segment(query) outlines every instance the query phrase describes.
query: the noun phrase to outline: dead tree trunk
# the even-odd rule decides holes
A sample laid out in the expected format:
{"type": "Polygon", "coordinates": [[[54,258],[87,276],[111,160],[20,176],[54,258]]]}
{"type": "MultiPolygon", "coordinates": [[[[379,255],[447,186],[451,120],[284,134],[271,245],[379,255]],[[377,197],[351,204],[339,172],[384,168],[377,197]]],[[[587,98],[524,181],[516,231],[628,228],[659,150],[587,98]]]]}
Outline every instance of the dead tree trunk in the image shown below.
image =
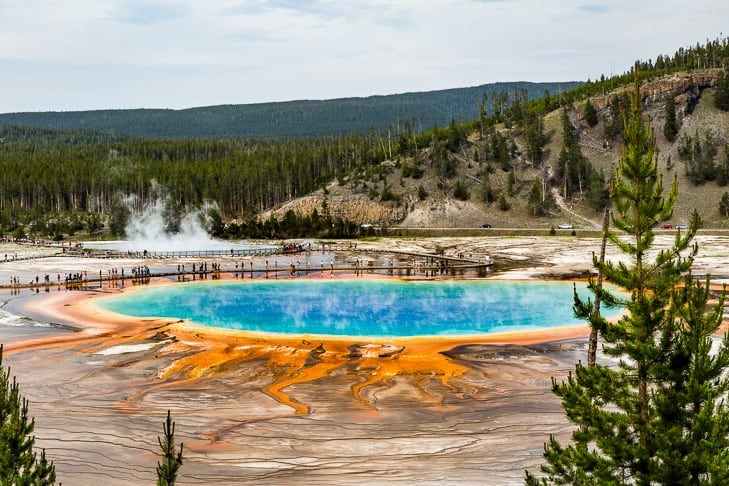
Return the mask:
{"type": "MultiPolygon", "coordinates": [[[[600,290],[602,287],[602,273],[601,269],[604,263],[609,223],[609,210],[607,207],[605,211],[602,229],[602,238],[597,279],[597,285],[600,290]]],[[[596,358],[598,331],[593,326],[589,337],[588,358],[588,367],[594,366],[596,362],[596,358]]],[[[599,315],[600,313],[601,298],[599,292],[595,296],[594,306],[595,314],[599,315]]]]}

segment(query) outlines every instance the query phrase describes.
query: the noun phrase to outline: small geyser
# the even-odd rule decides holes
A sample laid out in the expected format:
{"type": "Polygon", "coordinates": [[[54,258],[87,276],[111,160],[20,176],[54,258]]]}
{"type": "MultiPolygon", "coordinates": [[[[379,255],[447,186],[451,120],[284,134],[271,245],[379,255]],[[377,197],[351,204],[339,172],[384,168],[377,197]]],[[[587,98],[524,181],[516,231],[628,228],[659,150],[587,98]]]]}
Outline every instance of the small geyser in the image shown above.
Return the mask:
{"type": "Polygon", "coordinates": [[[230,247],[230,243],[213,239],[208,232],[210,221],[209,211],[217,209],[217,204],[208,202],[203,207],[182,214],[179,220],[179,225],[173,225],[170,220],[170,212],[166,199],[160,198],[145,207],[144,212],[132,214],[125,230],[126,240],[120,249],[129,250],[172,251],[222,249],[230,247]]]}

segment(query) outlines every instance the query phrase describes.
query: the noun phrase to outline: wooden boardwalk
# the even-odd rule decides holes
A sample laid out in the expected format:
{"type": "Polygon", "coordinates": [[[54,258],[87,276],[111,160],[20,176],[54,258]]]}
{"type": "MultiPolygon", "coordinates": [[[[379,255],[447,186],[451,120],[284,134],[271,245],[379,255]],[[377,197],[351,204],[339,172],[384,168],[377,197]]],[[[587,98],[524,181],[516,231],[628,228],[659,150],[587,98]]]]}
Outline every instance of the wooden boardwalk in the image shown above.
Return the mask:
{"type": "Polygon", "coordinates": [[[290,279],[318,273],[323,276],[348,275],[362,276],[371,275],[385,275],[416,279],[428,279],[462,277],[471,274],[485,277],[491,264],[483,263],[467,263],[462,265],[440,266],[408,266],[400,265],[356,266],[337,266],[323,265],[318,267],[310,266],[305,267],[297,266],[293,270],[285,267],[269,269],[255,267],[251,269],[246,268],[196,271],[162,271],[145,273],[141,275],[86,276],[76,279],[45,282],[44,281],[12,284],[1,284],[0,289],[32,289],[48,291],[50,289],[85,290],[100,290],[124,287],[128,284],[135,285],[150,283],[153,278],[166,278],[182,282],[194,281],[217,280],[222,278],[243,279],[290,279]]]}
{"type": "MultiPolygon", "coordinates": [[[[87,250],[83,253],[93,258],[128,259],[154,259],[159,260],[189,258],[203,259],[228,257],[231,258],[254,257],[280,255],[301,252],[272,247],[264,247],[260,248],[221,250],[189,250],[167,251],[131,251],[109,250],[87,250]]],[[[63,256],[80,256],[79,254],[70,253],[63,256]]]]}
{"type": "Polygon", "coordinates": [[[179,281],[188,281],[227,278],[253,279],[258,278],[279,279],[300,277],[318,273],[322,276],[340,274],[360,276],[372,274],[413,278],[449,278],[467,275],[485,276],[493,263],[491,259],[477,260],[445,255],[386,249],[359,248],[351,245],[337,245],[328,243],[306,248],[267,247],[246,249],[217,250],[153,251],[123,251],[67,249],[62,253],[32,257],[7,259],[5,264],[24,260],[57,257],[112,259],[137,259],[140,263],[127,270],[126,275],[110,272],[67,274],[62,280],[59,273],[55,279],[24,282],[0,283],[1,289],[48,289],[52,288],[83,289],[97,289],[122,287],[128,284],[144,284],[155,278],[167,278],[179,281]],[[387,263],[368,261],[356,264],[348,263],[335,265],[333,261],[314,264],[295,264],[278,266],[279,261],[271,264],[252,260],[240,263],[235,259],[272,256],[323,253],[322,252],[389,255],[411,258],[409,262],[398,261],[394,258],[387,263]],[[177,264],[170,263],[170,270],[150,270],[144,262],[158,261],[177,260],[177,264]],[[190,269],[179,262],[187,259],[195,259],[190,269]],[[207,264],[210,259],[214,260],[213,265],[207,264]]]}

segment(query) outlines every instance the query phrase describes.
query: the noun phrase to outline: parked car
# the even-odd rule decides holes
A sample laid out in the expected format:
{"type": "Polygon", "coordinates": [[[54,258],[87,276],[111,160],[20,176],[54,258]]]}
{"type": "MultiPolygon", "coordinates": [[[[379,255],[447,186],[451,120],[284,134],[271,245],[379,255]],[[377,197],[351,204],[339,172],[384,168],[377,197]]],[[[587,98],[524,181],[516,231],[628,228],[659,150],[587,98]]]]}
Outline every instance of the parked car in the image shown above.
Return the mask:
{"type": "Polygon", "coordinates": [[[661,224],[661,229],[671,229],[673,228],[672,224],[663,224],[662,226],[661,224]]]}
{"type": "Polygon", "coordinates": [[[481,228],[492,228],[492,225],[487,223],[481,225],[481,228]]]}
{"type": "Polygon", "coordinates": [[[687,229],[688,227],[688,225],[683,223],[675,226],[676,229],[687,229]]]}
{"type": "Polygon", "coordinates": [[[560,229],[573,229],[573,225],[568,223],[561,223],[563,224],[559,224],[558,227],[560,229]]]}

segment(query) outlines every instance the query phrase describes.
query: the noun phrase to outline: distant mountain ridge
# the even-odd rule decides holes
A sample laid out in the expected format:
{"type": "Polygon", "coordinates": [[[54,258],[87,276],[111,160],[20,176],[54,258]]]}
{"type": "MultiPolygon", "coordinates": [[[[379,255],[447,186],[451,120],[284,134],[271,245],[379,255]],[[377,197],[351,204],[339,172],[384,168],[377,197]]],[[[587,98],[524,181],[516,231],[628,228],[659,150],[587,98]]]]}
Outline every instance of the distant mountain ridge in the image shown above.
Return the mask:
{"type": "Polygon", "coordinates": [[[494,95],[506,92],[510,97],[525,92],[530,100],[544,96],[545,92],[555,95],[579,86],[582,82],[500,82],[471,87],[422,92],[326,100],[304,100],[250,104],[208,106],[177,110],[167,109],[125,109],[55,112],[29,112],[0,114],[0,125],[11,125],[70,130],[87,129],[135,136],[159,138],[281,138],[314,137],[366,132],[371,129],[379,131],[409,123],[415,132],[437,126],[447,125],[453,120],[478,118],[478,106],[486,93],[489,108],[494,95]]]}

